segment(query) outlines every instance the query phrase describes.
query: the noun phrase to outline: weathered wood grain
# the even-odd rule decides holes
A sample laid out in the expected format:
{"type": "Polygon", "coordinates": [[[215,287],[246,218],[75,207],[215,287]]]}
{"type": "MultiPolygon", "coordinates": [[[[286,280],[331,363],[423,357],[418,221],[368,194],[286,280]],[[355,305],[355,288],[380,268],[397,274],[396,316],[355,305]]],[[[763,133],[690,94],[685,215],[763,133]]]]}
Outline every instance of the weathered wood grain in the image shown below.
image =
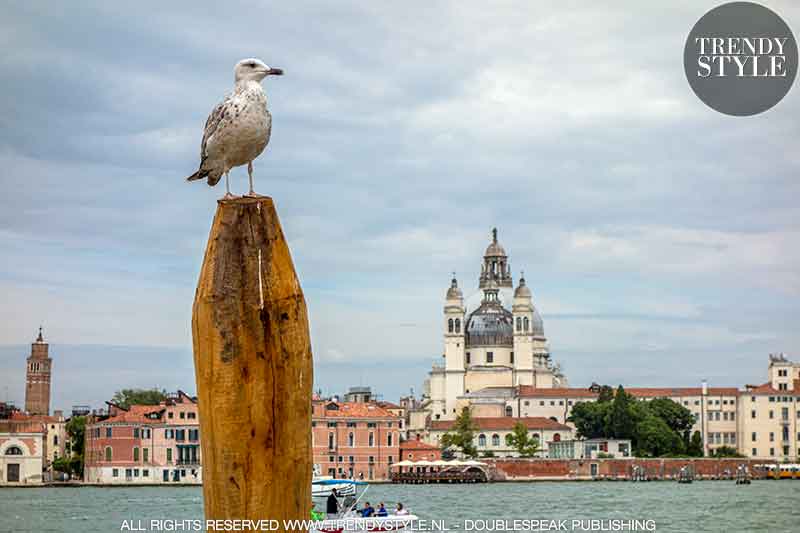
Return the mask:
{"type": "Polygon", "coordinates": [[[312,456],[310,437],[312,378],[312,359],[306,305],[274,204],[269,197],[220,200],[210,233],[193,306],[192,333],[199,408],[203,472],[203,488],[206,519],[307,519],[310,513],[312,456]]]}

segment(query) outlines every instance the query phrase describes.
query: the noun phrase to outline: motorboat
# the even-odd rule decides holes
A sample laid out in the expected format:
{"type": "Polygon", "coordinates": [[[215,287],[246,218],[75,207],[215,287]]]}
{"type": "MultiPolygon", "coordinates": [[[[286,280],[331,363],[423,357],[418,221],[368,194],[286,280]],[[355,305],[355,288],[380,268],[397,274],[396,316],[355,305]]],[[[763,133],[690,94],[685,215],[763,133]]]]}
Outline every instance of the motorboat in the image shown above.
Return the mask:
{"type": "MultiPolygon", "coordinates": [[[[314,533],[342,533],[350,531],[382,532],[389,531],[410,530],[413,524],[419,520],[417,516],[412,514],[390,514],[386,516],[375,516],[363,517],[357,508],[370,486],[367,482],[361,481],[338,479],[321,479],[312,481],[312,486],[327,487],[327,495],[334,494],[340,510],[337,516],[327,518],[314,524],[314,533]],[[351,487],[352,494],[340,493],[338,487],[334,493],[333,488],[345,484],[351,487]]],[[[316,493],[313,489],[311,493],[316,493]]]]}

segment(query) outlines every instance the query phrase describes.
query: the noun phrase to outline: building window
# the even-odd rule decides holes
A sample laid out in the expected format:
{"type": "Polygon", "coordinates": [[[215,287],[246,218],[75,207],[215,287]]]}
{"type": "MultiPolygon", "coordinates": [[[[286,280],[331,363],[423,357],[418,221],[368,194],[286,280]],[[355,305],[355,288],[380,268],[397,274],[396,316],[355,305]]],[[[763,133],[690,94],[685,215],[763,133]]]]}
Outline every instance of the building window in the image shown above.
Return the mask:
{"type": "Polygon", "coordinates": [[[147,448],[143,448],[142,452],[143,456],[143,460],[144,462],[148,462],[149,458],[149,449],[147,448]]]}
{"type": "Polygon", "coordinates": [[[173,418],[173,412],[169,411],[171,412],[168,412],[168,418],[171,419],[173,418]]]}
{"type": "Polygon", "coordinates": [[[751,412],[751,418],[754,419],[757,417],[756,412],[757,411],[753,410],[751,412]]]}
{"type": "Polygon", "coordinates": [[[511,406],[507,405],[505,408],[505,415],[508,417],[512,417],[513,415],[513,410],[511,406]]]}
{"type": "Polygon", "coordinates": [[[106,438],[111,438],[112,436],[112,427],[106,427],[106,438]]]}
{"type": "Polygon", "coordinates": [[[514,353],[512,350],[510,353],[510,363],[513,364],[514,364],[514,353]]]}
{"type": "Polygon", "coordinates": [[[166,458],[167,462],[172,462],[172,448],[167,448],[166,451],[166,458]]]}
{"type": "Polygon", "coordinates": [[[393,436],[391,433],[387,435],[387,446],[392,446],[393,444],[393,436]]]}
{"type": "Polygon", "coordinates": [[[757,450],[756,448],[752,448],[752,456],[757,456],[758,454],[757,455],[757,450]]]}
{"type": "Polygon", "coordinates": [[[133,461],[138,461],[139,459],[139,449],[138,447],[134,447],[133,450],[133,461]]]}
{"type": "Polygon", "coordinates": [[[357,423],[355,422],[347,422],[347,427],[349,428],[353,428],[357,427],[357,423]]]}
{"type": "Polygon", "coordinates": [[[105,461],[107,462],[111,462],[112,460],[112,449],[110,446],[105,448],[105,461]]]}
{"type": "Polygon", "coordinates": [[[770,448],[770,452],[769,454],[770,456],[774,456],[775,455],[774,450],[774,448],[770,448]]]}
{"type": "Polygon", "coordinates": [[[331,450],[335,448],[335,440],[334,433],[329,433],[328,438],[328,446],[329,450],[331,450]]]}
{"type": "Polygon", "coordinates": [[[112,477],[116,478],[117,477],[119,476],[119,471],[117,468],[113,468],[112,471],[112,477]]]}
{"type": "Polygon", "coordinates": [[[145,477],[149,477],[149,469],[143,469],[142,471],[142,475],[145,477]]]}
{"type": "Polygon", "coordinates": [[[529,406],[529,403],[531,403],[527,400],[524,401],[524,406],[529,406]]]}
{"type": "Polygon", "coordinates": [[[374,446],[374,433],[370,432],[369,435],[369,446],[372,447],[374,446]]]}
{"type": "Polygon", "coordinates": [[[328,422],[326,427],[333,428],[337,427],[337,422],[328,422]]]}
{"type": "Polygon", "coordinates": [[[498,434],[493,434],[492,437],[492,445],[496,447],[500,445],[500,438],[498,434]]]}
{"type": "Polygon", "coordinates": [[[488,363],[492,363],[493,361],[493,352],[486,352],[486,362],[488,363]]]}
{"type": "Polygon", "coordinates": [[[195,419],[196,417],[196,413],[192,412],[188,412],[190,413],[187,413],[187,418],[190,419],[195,419]]]}
{"type": "Polygon", "coordinates": [[[769,440],[770,442],[774,442],[774,432],[770,432],[769,435],[769,440]]]}
{"type": "Polygon", "coordinates": [[[471,359],[470,352],[466,352],[466,362],[467,364],[471,364],[471,359]]]}
{"type": "Polygon", "coordinates": [[[772,419],[774,418],[774,412],[775,411],[771,410],[769,412],[769,418],[772,419]]]}
{"type": "Polygon", "coordinates": [[[461,329],[461,323],[460,319],[456,319],[455,322],[455,331],[456,333],[460,333],[461,329]]]}
{"type": "Polygon", "coordinates": [[[516,329],[519,333],[521,330],[521,317],[517,317],[516,320],[516,329]]]}
{"type": "Polygon", "coordinates": [[[133,438],[138,438],[140,437],[140,433],[139,428],[134,428],[133,431],[133,438]]]}
{"type": "Polygon", "coordinates": [[[752,432],[751,435],[751,439],[754,443],[757,439],[757,434],[756,432],[752,432]]]}
{"type": "Polygon", "coordinates": [[[451,317],[448,321],[448,331],[449,333],[453,333],[454,331],[454,321],[451,317]]]}
{"type": "Polygon", "coordinates": [[[355,445],[354,437],[354,433],[350,432],[348,436],[348,446],[350,447],[354,447],[355,445]]]}
{"type": "Polygon", "coordinates": [[[484,434],[480,434],[478,438],[478,446],[481,447],[486,447],[486,444],[487,440],[485,435],[484,434]]]}

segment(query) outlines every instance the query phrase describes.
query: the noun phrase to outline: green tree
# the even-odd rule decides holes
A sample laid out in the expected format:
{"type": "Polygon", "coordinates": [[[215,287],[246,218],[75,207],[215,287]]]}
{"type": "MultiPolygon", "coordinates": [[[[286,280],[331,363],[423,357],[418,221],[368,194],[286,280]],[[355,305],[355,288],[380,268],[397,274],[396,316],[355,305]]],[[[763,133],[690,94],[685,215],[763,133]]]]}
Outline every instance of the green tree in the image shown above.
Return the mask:
{"type": "Polygon", "coordinates": [[[166,390],[151,389],[123,389],[115,393],[111,402],[124,409],[128,409],[132,405],[157,405],[166,398],[166,390]]]}
{"type": "Polygon", "coordinates": [[[700,431],[695,431],[692,435],[687,447],[687,454],[691,456],[698,457],[703,457],[703,440],[700,431]]]}
{"type": "Polygon", "coordinates": [[[68,460],[69,470],[57,469],[63,472],[72,472],[76,477],[81,477],[83,473],[86,417],[82,416],[73,416],[68,421],[65,427],[70,441],[71,456],[68,460]]]}
{"type": "Polygon", "coordinates": [[[631,405],[636,401],[620,385],[615,394],[614,399],[611,403],[611,408],[608,415],[607,437],[619,439],[632,439],[637,421],[634,417],[634,410],[631,405]]]}
{"type": "Polygon", "coordinates": [[[654,415],[650,414],[636,425],[635,433],[633,441],[637,456],[645,456],[656,457],[669,454],[680,454],[683,450],[683,442],[679,435],[669,427],[664,420],[654,415]]]}
{"type": "Polygon", "coordinates": [[[735,448],[728,446],[722,446],[713,450],[711,454],[714,457],[722,458],[723,457],[743,457],[743,455],[739,454],[735,448]]]}
{"type": "Polygon", "coordinates": [[[529,436],[527,428],[522,422],[517,422],[512,429],[512,433],[508,435],[507,444],[514,448],[518,452],[521,457],[533,457],[542,450],[541,449],[538,438],[531,436],[529,436]]]}
{"type": "Polygon", "coordinates": [[[694,416],[690,410],[668,398],[657,398],[648,402],[649,411],[663,420],[671,429],[680,434],[690,430],[694,424],[694,416]]]}
{"type": "Polygon", "coordinates": [[[465,456],[471,458],[477,457],[478,452],[474,443],[475,433],[477,429],[468,407],[464,407],[457,418],[451,431],[444,434],[441,439],[441,444],[444,449],[451,447],[457,448],[465,456]]]}
{"type": "Polygon", "coordinates": [[[604,385],[600,387],[597,402],[602,403],[609,402],[613,400],[614,396],[614,391],[612,387],[608,385],[604,385]]]}
{"type": "Polygon", "coordinates": [[[609,402],[579,402],[574,405],[568,418],[569,422],[573,423],[576,428],[578,437],[587,439],[592,438],[601,438],[607,436],[607,426],[606,421],[610,407],[609,402]]]}

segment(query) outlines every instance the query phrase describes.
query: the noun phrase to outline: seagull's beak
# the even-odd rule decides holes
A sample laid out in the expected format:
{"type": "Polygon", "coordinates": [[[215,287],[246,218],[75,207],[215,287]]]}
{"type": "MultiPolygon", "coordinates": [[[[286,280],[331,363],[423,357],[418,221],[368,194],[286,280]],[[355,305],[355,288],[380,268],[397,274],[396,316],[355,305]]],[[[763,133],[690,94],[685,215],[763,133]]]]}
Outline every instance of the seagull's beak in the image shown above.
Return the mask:
{"type": "Polygon", "coordinates": [[[279,68],[269,68],[267,71],[267,75],[279,75],[277,76],[283,75],[283,70],[279,68]]]}

